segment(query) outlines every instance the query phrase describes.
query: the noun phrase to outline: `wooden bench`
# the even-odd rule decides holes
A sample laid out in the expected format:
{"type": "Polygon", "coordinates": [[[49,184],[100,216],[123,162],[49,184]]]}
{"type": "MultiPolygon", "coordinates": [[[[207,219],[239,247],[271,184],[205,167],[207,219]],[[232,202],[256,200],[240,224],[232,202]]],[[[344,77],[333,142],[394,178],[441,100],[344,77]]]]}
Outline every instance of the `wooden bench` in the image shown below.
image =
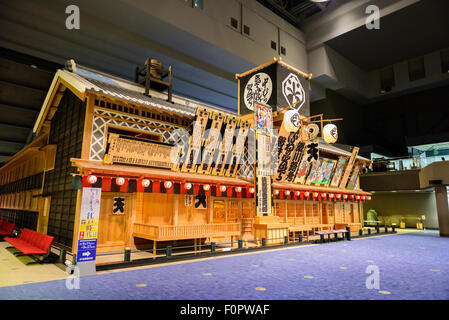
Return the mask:
{"type": "Polygon", "coordinates": [[[12,235],[13,232],[15,227],[15,224],[7,222],[7,221],[0,220],[0,236],[8,236],[12,235]]]}
{"type": "Polygon", "coordinates": [[[5,238],[5,240],[22,253],[15,254],[16,256],[27,255],[36,255],[40,256],[39,259],[41,261],[49,255],[51,246],[53,242],[54,237],[43,234],[26,228],[24,228],[20,234],[19,238],[5,238]]]}
{"type": "Polygon", "coordinates": [[[318,231],[315,233],[320,235],[320,243],[326,242],[325,241],[324,235],[328,235],[328,241],[331,241],[330,237],[331,233],[335,235],[334,239],[339,240],[338,235],[340,233],[344,234],[342,239],[344,240],[344,236],[348,231],[345,229],[338,229],[334,230],[326,230],[318,231]]]}

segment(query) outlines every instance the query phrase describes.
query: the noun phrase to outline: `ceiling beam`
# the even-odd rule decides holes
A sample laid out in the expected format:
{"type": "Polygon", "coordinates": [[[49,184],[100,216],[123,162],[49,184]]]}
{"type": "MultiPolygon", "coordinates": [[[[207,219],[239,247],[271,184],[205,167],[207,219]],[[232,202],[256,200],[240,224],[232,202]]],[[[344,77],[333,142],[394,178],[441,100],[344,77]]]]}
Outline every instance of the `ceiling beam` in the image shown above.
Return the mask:
{"type": "Polygon", "coordinates": [[[296,15],[300,14],[306,10],[309,9],[314,6],[314,3],[310,2],[311,1],[307,1],[298,4],[290,9],[289,12],[294,15],[296,15]]]}
{"type": "Polygon", "coordinates": [[[288,11],[275,0],[263,0],[272,6],[276,9],[283,15],[288,19],[285,20],[289,20],[292,22],[297,26],[298,26],[300,21],[298,17],[295,16],[288,11]]]}

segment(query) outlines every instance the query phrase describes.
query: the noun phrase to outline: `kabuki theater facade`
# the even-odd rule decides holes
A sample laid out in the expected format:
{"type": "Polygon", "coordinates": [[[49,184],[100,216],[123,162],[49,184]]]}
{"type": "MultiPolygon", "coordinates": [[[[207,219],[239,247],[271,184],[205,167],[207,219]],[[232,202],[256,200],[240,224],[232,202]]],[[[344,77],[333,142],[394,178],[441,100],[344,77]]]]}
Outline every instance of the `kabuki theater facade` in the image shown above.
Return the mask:
{"type": "Polygon", "coordinates": [[[243,74],[237,74],[239,105],[237,114],[172,94],[173,68],[165,68],[159,61],[148,59],[143,66],[136,68],[134,83],[68,61],[65,68],[56,72],[34,127],[35,139],[0,169],[0,219],[12,222],[21,228],[28,228],[54,237],[54,245],[77,255],[78,261],[89,260],[88,248],[93,248],[93,253],[131,249],[152,249],[157,256],[157,249],[184,244],[205,245],[213,242],[242,240],[246,246],[258,246],[264,237],[267,244],[283,243],[285,238],[315,237],[318,231],[348,228],[357,233],[363,226],[363,203],[371,199],[371,194],[359,189],[359,176],[364,167],[372,165],[369,160],[359,156],[357,147],[336,147],[338,119],[326,119],[321,115],[311,115],[309,101],[309,76],[276,58],[243,74]]]}

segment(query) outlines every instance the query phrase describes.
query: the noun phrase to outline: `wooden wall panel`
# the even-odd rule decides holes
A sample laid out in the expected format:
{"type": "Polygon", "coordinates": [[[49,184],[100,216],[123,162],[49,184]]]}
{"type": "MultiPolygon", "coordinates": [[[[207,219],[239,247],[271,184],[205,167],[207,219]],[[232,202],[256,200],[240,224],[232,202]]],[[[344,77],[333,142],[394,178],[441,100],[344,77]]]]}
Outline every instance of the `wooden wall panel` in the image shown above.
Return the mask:
{"type": "Polygon", "coordinates": [[[150,225],[168,225],[172,224],[173,220],[173,195],[169,194],[150,193],[146,193],[143,197],[143,206],[142,223],[150,225]]]}
{"type": "Polygon", "coordinates": [[[127,241],[127,221],[132,210],[132,200],[130,195],[126,195],[122,193],[111,193],[103,193],[101,198],[100,215],[98,230],[98,247],[113,247],[117,246],[121,247],[125,245],[127,241]],[[113,205],[114,197],[121,197],[125,199],[124,214],[113,214],[113,205]]]}

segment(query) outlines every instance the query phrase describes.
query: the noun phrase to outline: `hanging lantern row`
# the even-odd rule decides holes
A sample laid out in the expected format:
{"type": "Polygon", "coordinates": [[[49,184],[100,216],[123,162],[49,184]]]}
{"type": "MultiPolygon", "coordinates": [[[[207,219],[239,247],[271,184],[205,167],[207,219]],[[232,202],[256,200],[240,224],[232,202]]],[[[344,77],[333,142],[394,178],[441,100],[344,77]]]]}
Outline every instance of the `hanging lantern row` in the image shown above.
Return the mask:
{"type": "MultiPolygon", "coordinates": [[[[356,202],[371,200],[371,196],[336,193],[315,192],[303,191],[297,191],[274,189],[273,194],[275,198],[302,200],[305,199],[337,201],[358,201],[356,202]]],[[[193,193],[194,184],[190,182],[175,182],[168,180],[162,182],[166,191],[171,191],[174,187],[175,183],[179,184],[187,193],[193,193]]],[[[215,190],[221,192],[222,197],[225,194],[231,197],[234,191],[239,196],[244,189],[240,186],[235,186],[220,185],[215,186],[215,190]]],[[[140,187],[136,187],[136,191],[143,191],[151,187],[156,182],[149,179],[140,179],[142,180],[130,179],[140,184],[140,187]]],[[[130,180],[123,177],[111,178],[120,191],[127,192],[121,188],[130,180]]],[[[90,175],[85,177],[86,181],[85,186],[92,186],[100,182],[96,175],[90,175]]],[[[208,194],[211,192],[211,184],[195,184],[202,186],[202,190],[208,194]]],[[[253,197],[255,192],[255,187],[250,187],[245,191],[249,193],[249,197],[253,197]]],[[[185,192],[176,192],[180,194],[185,192]]],[[[161,182],[158,179],[157,182],[161,182]]]]}
{"type": "Polygon", "coordinates": [[[371,200],[371,196],[359,195],[352,194],[332,193],[318,192],[300,191],[282,190],[278,189],[274,189],[273,196],[278,199],[303,200],[303,199],[310,200],[310,199],[317,200],[340,201],[358,201],[356,202],[371,200]]]}
{"type": "Polygon", "coordinates": [[[249,187],[222,185],[213,186],[209,184],[194,183],[188,182],[180,182],[167,180],[163,181],[159,180],[151,180],[146,178],[142,179],[132,179],[121,177],[98,177],[95,175],[82,176],[75,176],[73,177],[82,179],[82,186],[87,187],[101,187],[105,191],[130,192],[136,192],[173,193],[178,194],[182,193],[191,194],[196,194],[203,192],[207,195],[250,198],[254,196],[255,188],[253,187],[249,187]]]}

